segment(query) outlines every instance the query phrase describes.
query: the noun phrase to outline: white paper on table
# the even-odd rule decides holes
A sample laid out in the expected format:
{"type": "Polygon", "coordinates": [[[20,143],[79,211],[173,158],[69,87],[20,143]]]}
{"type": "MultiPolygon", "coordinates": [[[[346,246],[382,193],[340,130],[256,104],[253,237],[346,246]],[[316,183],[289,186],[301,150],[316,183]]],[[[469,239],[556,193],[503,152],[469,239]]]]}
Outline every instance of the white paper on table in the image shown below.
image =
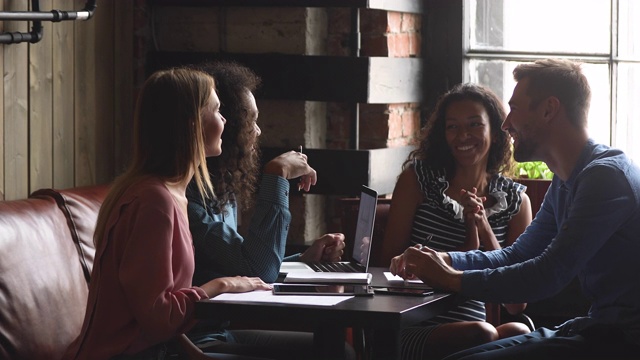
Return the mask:
{"type": "Polygon", "coordinates": [[[286,283],[317,283],[340,284],[344,283],[351,284],[370,284],[372,280],[372,274],[370,273],[331,272],[289,272],[282,282],[286,283]]]}
{"type": "Polygon", "coordinates": [[[224,293],[210,299],[213,301],[227,301],[250,302],[276,303],[323,306],[332,306],[349,299],[354,296],[326,296],[304,295],[274,295],[271,290],[256,290],[251,292],[239,293],[224,293]]]}
{"type": "MultiPolygon", "coordinates": [[[[393,275],[389,272],[384,272],[384,274],[387,280],[391,282],[399,281],[404,283],[405,280],[401,277],[397,275],[393,275]]],[[[407,283],[414,284],[423,284],[423,281],[419,279],[412,279],[410,280],[406,280],[407,283]]]]}

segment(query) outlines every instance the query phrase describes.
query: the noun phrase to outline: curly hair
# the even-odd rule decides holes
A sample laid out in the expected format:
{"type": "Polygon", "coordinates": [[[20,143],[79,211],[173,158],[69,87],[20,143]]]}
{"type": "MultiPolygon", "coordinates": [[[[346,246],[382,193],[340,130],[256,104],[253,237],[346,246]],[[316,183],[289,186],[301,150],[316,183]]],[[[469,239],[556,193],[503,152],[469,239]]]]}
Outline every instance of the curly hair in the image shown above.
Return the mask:
{"type": "Polygon", "coordinates": [[[212,76],[215,80],[217,93],[221,103],[220,112],[227,120],[222,137],[222,152],[220,156],[207,158],[207,166],[209,170],[217,201],[216,205],[219,212],[233,198],[238,198],[240,208],[246,208],[252,205],[259,175],[259,148],[255,139],[255,127],[253,115],[249,106],[248,92],[254,93],[261,84],[261,79],[252,70],[235,62],[229,61],[221,61],[202,64],[195,67],[212,76]]]}
{"type": "Polygon", "coordinates": [[[501,129],[502,123],[507,116],[503,105],[499,98],[489,89],[477,84],[466,83],[457,85],[440,97],[422,132],[417,149],[411,152],[408,158],[403,164],[403,169],[410,165],[416,159],[422,160],[428,165],[434,168],[445,169],[449,179],[455,175],[455,160],[445,137],[445,119],[447,110],[452,103],[465,100],[475,101],[482,104],[488,114],[491,129],[492,143],[490,147],[486,172],[492,175],[499,173],[509,174],[512,167],[512,149],[509,135],[501,129]]]}

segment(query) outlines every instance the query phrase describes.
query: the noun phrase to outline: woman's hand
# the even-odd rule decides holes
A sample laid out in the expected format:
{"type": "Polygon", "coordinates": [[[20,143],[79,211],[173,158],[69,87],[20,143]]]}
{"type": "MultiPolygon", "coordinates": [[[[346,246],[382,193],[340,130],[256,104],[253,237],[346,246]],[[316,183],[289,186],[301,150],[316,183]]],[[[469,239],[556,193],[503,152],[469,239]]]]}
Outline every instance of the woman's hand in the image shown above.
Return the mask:
{"type": "Polygon", "coordinates": [[[214,297],[222,293],[238,293],[256,290],[272,290],[272,285],[266,283],[258,277],[253,277],[237,276],[235,277],[223,277],[212,280],[201,286],[202,289],[206,292],[209,297],[214,297]]]}
{"type": "Polygon", "coordinates": [[[344,254],[345,242],[344,243],[345,237],[343,233],[329,233],[315,240],[309,248],[300,256],[300,260],[304,262],[316,262],[320,261],[327,262],[331,262],[340,261],[343,254],[344,254]]]}
{"type": "Polygon", "coordinates": [[[473,187],[472,190],[461,190],[461,204],[463,207],[463,212],[465,220],[473,220],[477,222],[480,221],[487,221],[486,215],[484,207],[484,202],[486,201],[486,197],[477,196],[477,188],[473,187]]]}
{"type": "Polygon", "coordinates": [[[317,181],[317,174],[315,170],[307,164],[307,155],[300,152],[293,151],[289,151],[269,161],[264,168],[264,173],[277,175],[285,178],[286,179],[292,179],[300,177],[299,189],[303,189],[308,192],[311,186],[315,185],[317,181]]]}
{"type": "Polygon", "coordinates": [[[486,197],[477,195],[477,188],[474,187],[470,190],[461,190],[461,204],[463,207],[463,213],[467,235],[466,241],[463,247],[458,250],[465,251],[478,249],[482,243],[484,250],[492,250],[500,248],[487,217],[484,205],[487,200],[486,197]]]}

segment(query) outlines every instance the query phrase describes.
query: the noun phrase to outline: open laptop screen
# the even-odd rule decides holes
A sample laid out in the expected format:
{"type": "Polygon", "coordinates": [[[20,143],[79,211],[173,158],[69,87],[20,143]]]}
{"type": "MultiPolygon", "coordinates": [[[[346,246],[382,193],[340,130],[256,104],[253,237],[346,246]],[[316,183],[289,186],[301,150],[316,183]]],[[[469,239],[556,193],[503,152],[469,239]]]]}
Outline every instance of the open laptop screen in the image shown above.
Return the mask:
{"type": "Polygon", "coordinates": [[[373,232],[377,201],[377,192],[369,187],[363,185],[362,188],[355,234],[352,256],[352,260],[362,265],[368,270],[368,266],[371,246],[371,239],[373,232]]]}

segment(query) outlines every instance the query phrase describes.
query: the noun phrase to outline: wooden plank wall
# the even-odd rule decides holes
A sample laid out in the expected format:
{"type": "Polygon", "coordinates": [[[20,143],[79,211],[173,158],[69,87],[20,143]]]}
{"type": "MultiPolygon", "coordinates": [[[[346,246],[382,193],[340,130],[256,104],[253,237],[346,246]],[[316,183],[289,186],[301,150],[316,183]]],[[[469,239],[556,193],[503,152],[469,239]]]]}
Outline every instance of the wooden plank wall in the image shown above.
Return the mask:
{"type": "MultiPolygon", "coordinates": [[[[0,196],[7,200],[24,198],[37,189],[49,187],[64,188],[109,182],[124,168],[133,111],[133,1],[99,0],[96,14],[88,21],[44,22],[44,37],[36,44],[0,44],[0,69],[4,75],[0,93],[0,196]]],[[[85,0],[42,0],[41,11],[58,10],[75,11],[84,8],[85,0]]],[[[25,11],[28,2],[21,0],[0,0],[0,11],[25,11]]],[[[0,22],[0,31],[29,31],[31,23],[13,21],[0,22]]]]}

